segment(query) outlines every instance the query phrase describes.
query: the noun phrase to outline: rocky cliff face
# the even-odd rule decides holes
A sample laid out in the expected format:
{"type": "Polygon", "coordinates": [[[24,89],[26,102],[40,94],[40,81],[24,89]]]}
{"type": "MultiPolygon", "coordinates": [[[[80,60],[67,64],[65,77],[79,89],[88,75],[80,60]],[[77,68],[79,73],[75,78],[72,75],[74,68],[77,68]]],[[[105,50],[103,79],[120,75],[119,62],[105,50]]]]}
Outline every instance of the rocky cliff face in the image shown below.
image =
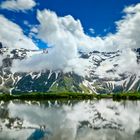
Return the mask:
{"type": "MultiPolygon", "coordinates": [[[[90,62],[90,66],[85,69],[88,73],[87,76],[80,76],[72,72],[68,73],[64,73],[60,71],[54,72],[56,71],[47,70],[39,72],[32,72],[28,73],[18,72],[15,73],[11,72],[12,62],[17,59],[22,60],[35,54],[36,53],[44,53],[41,49],[40,51],[21,49],[10,49],[1,45],[0,43],[0,93],[11,93],[13,94],[29,92],[58,92],[56,91],[63,92],[72,92],[95,93],[108,93],[124,91],[140,91],[140,76],[136,73],[129,72],[125,71],[119,72],[117,71],[121,65],[117,63],[120,58],[121,53],[120,51],[114,52],[102,52],[94,51],[88,54],[84,53],[80,53],[82,59],[85,59],[90,62]]],[[[140,50],[134,50],[137,54],[137,63],[139,66],[140,60],[140,50]]]]}

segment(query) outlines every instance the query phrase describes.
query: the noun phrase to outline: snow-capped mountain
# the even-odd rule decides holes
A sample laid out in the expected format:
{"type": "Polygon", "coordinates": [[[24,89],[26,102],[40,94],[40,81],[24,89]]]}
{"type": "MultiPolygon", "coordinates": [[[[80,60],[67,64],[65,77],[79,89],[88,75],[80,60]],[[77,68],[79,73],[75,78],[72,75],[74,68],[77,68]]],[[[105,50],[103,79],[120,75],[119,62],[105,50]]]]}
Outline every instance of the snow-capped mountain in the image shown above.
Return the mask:
{"type": "MultiPolygon", "coordinates": [[[[84,69],[88,74],[85,76],[80,76],[72,72],[64,73],[61,71],[44,70],[39,72],[32,71],[32,72],[11,72],[12,65],[14,60],[18,60],[21,61],[34,55],[35,54],[43,54],[47,55],[48,51],[44,50],[37,50],[17,49],[13,49],[5,47],[0,42],[0,93],[10,93],[17,94],[15,93],[38,92],[67,92],[67,91],[71,92],[94,93],[112,93],[126,91],[140,91],[140,75],[136,72],[134,73],[128,70],[123,70],[123,65],[121,61],[122,51],[108,52],[103,52],[95,51],[88,53],[80,53],[80,57],[90,63],[90,65],[84,69]]],[[[140,59],[140,49],[132,50],[137,54],[136,63],[139,67],[140,59]]],[[[133,72],[133,67],[129,66],[132,70],[133,72]]]]}

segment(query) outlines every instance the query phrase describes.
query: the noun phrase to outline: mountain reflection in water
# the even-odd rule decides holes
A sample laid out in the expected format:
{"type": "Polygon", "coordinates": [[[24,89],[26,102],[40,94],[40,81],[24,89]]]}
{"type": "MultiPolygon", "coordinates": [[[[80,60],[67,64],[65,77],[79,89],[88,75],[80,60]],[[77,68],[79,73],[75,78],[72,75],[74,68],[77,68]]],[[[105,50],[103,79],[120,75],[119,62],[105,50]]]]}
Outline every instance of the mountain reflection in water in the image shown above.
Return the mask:
{"type": "Polygon", "coordinates": [[[47,101],[37,102],[33,101],[27,102],[20,101],[0,102],[0,140],[129,140],[140,140],[140,101],[131,102],[133,101],[127,101],[115,102],[111,100],[91,100],[93,101],[87,100],[89,101],[47,101]]]}

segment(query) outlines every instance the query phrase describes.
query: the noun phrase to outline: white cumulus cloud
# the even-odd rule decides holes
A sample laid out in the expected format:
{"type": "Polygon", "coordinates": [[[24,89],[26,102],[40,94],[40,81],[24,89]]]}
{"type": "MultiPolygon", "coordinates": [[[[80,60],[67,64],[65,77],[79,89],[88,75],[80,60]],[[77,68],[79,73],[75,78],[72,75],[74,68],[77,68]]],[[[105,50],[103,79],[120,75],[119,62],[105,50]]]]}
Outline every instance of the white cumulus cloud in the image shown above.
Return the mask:
{"type": "Polygon", "coordinates": [[[32,9],[35,5],[36,7],[36,2],[33,0],[7,0],[1,3],[1,8],[4,9],[10,10],[13,11],[23,11],[32,9]]]}
{"type": "Polygon", "coordinates": [[[21,26],[19,26],[6,18],[2,15],[0,15],[0,42],[1,42],[6,46],[10,48],[19,48],[34,49],[38,49],[31,39],[28,37],[24,35],[23,30],[19,27],[21,26]]]}
{"type": "Polygon", "coordinates": [[[135,48],[140,48],[140,27],[139,29],[140,21],[140,4],[136,4],[138,5],[126,7],[124,10],[125,16],[120,20],[116,22],[116,33],[113,34],[111,33],[103,37],[91,37],[85,34],[82,26],[80,20],[76,20],[70,15],[62,17],[57,16],[55,12],[49,10],[37,11],[37,18],[39,22],[38,28],[38,37],[52,47],[49,51],[49,53],[45,55],[39,54],[41,55],[36,55],[28,59],[21,62],[17,67],[24,66],[28,66],[28,70],[36,69],[38,70],[37,66],[39,66],[39,70],[44,69],[61,70],[65,72],[73,71],[79,74],[84,74],[83,71],[89,66],[89,62],[80,58],[79,57],[79,51],[88,52],[95,50],[102,51],[113,51],[120,50],[123,52],[121,56],[121,61],[118,61],[119,64],[123,63],[123,68],[121,67],[117,70],[119,71],[123,69],[129,71],[128,66],[134,67],[138,70],[138,64],[132,62],[136,61],[136,55],[131,50],[135,48]],[[131,61],[126,61],[128,56],[131,61]],[[123,53],[128,50],[128,54],[123,53]]]}

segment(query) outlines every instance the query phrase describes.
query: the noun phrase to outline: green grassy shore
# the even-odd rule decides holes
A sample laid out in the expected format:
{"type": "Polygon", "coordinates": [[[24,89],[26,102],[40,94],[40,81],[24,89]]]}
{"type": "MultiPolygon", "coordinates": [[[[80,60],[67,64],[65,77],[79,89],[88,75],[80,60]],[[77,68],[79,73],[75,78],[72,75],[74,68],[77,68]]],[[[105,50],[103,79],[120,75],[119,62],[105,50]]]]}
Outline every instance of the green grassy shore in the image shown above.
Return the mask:
{"type": "Polygon", "coordinates": [[[67,100],[72,99],[80,100],[89,99],[101,99],[106,98],[106,99],[110,98],[114,100],[140,100],[140,92],[134,92],[130,93],[130,92],[128,93],[124,93],[108,94],[99,94],[101,95],[91,94],[75,93],[26,93],[19,95],[20,94],[16,95],[2,94],[0,94],[0,100],[12,100],[16,99],[25,100],[48,100],[65,99],[69,99],[67,100]]]}

